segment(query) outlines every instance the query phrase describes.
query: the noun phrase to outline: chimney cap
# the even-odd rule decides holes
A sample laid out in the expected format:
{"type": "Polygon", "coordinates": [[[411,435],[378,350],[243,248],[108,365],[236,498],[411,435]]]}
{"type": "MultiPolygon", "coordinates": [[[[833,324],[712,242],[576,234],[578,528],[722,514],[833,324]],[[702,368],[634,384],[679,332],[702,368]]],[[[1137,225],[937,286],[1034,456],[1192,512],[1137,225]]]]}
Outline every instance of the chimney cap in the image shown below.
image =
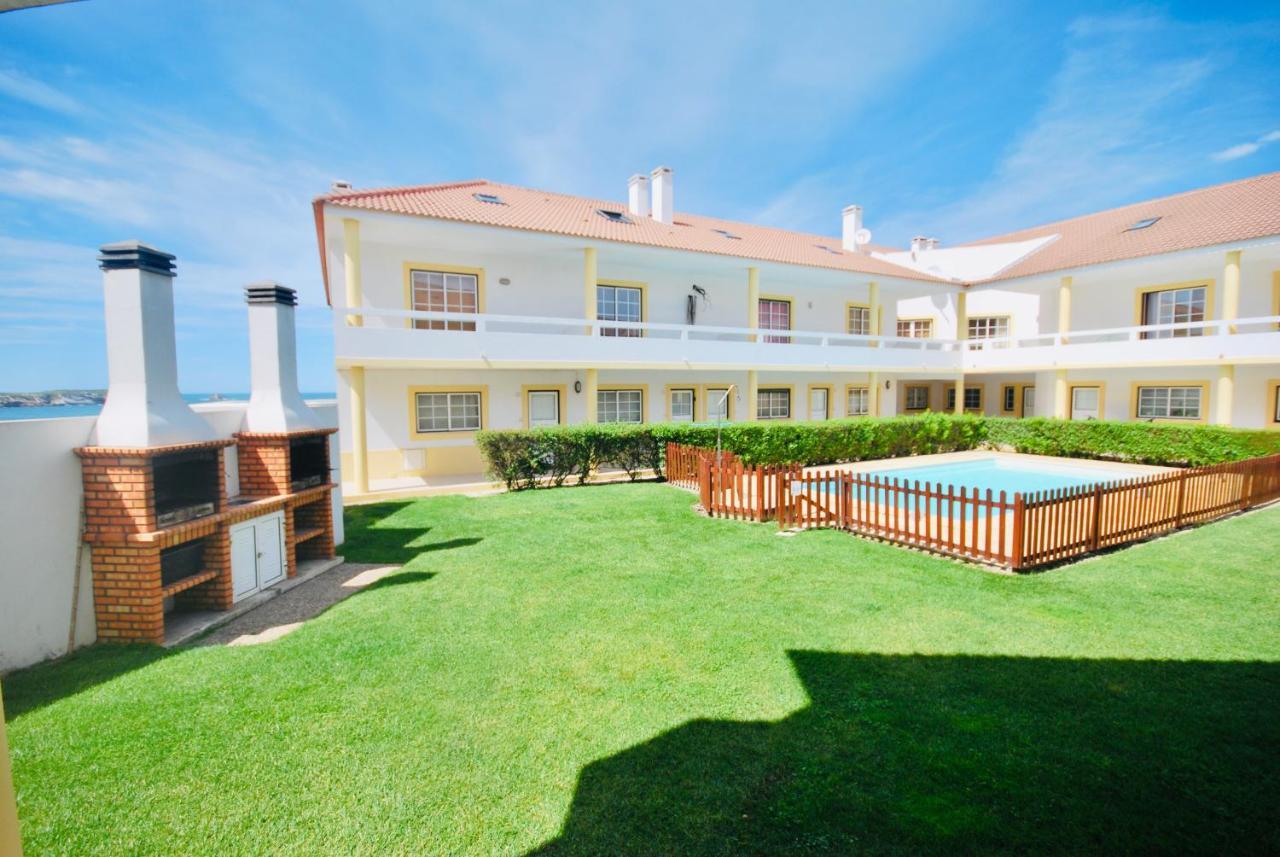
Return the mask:
{"type": "Polygon", "coordinates": [[[175,276],[175,255],[167,253],[135,239],[103,245],[97,258],[103,271],[124,270],[136,269],[171,277],[175,276]]]}
{"type": "Polygon", "coordinates": [[[352,190],[353,186],[351,182],[347,180],[336,179],[331,182],[331,192],[343,192],[352,190]]]}
{"type": "Polygon", "coordinates": [[[649,177],[643,173],[632,174],[628,181],[628,185],[648,181],[649,177]]]}
{"type": "Polygon", "coordinates": [[[263,281],[250,284],[244,289],[246,303],[251,305],[260,304],[279,304],[292,307],[297,305],[297,291],[273,281],[263,281]]]}
{"type": "Polygon", "coordinates": [[[652,176],[658,176],[664,174],[672,174],[673,170],[667,166],[658,166],[653,169],[651,173],[652,176]]]}

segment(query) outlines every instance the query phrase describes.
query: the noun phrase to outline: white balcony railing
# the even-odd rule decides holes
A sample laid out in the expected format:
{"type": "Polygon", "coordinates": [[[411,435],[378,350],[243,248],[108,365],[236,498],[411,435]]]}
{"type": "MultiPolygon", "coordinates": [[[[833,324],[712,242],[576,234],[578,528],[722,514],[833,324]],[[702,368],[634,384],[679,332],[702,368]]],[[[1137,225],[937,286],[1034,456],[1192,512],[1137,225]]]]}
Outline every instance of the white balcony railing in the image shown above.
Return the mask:
{"type": "Polygon", "coordinates": [[[363,308],[335,310],[335,349],[340,365],[384,364],[530,368],[611,367],[620,368],[735,368],[882,371],[992,372],[1099,366],[1280,361],[1280,316],[1089,330],[969,340],[911,338],[808,331],[508,315],[363,308]],[[469,329],[440,330],[415,327],[414,322],[464,323],[469,329]],[[346,317],[360,317],[366,326],[350,326],[346,317]]]}

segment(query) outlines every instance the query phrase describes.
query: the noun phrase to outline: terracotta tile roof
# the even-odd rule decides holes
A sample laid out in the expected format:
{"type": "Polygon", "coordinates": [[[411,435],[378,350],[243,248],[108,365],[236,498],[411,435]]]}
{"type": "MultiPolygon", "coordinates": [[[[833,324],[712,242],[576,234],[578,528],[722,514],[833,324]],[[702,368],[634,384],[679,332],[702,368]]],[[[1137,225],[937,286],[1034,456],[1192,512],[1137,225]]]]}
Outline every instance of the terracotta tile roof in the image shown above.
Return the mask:
{"type": "Polygon", "coordinates": [[[453,183],[337,192],[318,197],[314,203],[319,238],[323,247],[323,205],[426,217],[585,238],[739,257],[747,259],[941,283],[948,281],[863,254],[841,250],[841,239],[677,212],[673,224],[664,224],[647,217],[627,217],[632,222],[615,222],[598,213],[598,209],[626,213],[626,203],[559,194],[480,180],[453,183]],[[476,194],[492,194],[502,199],[502,204],[480,201],[476,194]],[[722,230],[738,237],[731,238],[714,230],[722,230]]]}
{"type": "Polygon", "coordinates": [[[1059,238],[992,278],[980,282],[993,282],[1127,259],[1131,259],[1270,236],[1280,235],[1280,171],[1152,200],[972,242],[964,246],[1020,241],[1057,233],[1059,238]],[[1133,225],[1148,218],[1160,218],[1148,228],[1130,229],[1133,225]]]}

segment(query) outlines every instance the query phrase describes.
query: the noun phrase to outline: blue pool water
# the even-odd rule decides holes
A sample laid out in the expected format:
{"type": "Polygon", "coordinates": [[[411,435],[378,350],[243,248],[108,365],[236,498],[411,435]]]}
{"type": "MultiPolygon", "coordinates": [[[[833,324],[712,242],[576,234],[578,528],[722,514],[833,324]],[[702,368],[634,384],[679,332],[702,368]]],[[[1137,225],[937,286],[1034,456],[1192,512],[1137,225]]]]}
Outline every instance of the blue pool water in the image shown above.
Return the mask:
{"type": "Polygon", "coordinates": [[[1028,494],[1040,491],[1089,485],[1121,478],[1115,472],[1094,468],[1004,460],[992,458],[951,463],[910,467],[897,467],[871,471],[870,475],[883,479],[897,479],[913,485],[918,482],[922,485],[927,482],[934,486],[951,486],[957,490],[962,487],[966,489],[966,495],[977,489],[984,497],[986,489],[991,489],[994,498],[1003,490],[1009,500],[1016,493],[1028,494]]]}
{"type": "MultiPolygon", "coordinates": [[[[967,498],[979,497],[985,499],[987,489],[991,489],[993,501],[998,501],[1000,492],[1004,490],[1006,502],[1012,503],[1015,492],[1027,495],[1041,491],[1090,485],[1125,477],[1115,472],[1086,466],[1063,465],[990,458],[934,465],[887,467],[861,473],[882,480],[898,480],[897,486],[924,487],[927,482],[932,490],[945,490],[949,485],[957,497],[962,487],[967,498]]],[[[920,508],[926,513],[943,517],[960,516],[960,505],[935,497],[927,505],[920,500],[920,508]]],[[[854,487],[856,500],[883,505],[890,502],[890,492],[884,489],[875,489],[870,497],[868,487],[854,487]]],[[[895,504],[900,508],[917,508],[916,495],[893,494],[895,504]]],[[[985,516],[988,510],[966,502],[963,507],[965,519],[985,516]]],[[[829,491],[836,490],[834,484],[822,485],[820,490],[829,491]]]]}

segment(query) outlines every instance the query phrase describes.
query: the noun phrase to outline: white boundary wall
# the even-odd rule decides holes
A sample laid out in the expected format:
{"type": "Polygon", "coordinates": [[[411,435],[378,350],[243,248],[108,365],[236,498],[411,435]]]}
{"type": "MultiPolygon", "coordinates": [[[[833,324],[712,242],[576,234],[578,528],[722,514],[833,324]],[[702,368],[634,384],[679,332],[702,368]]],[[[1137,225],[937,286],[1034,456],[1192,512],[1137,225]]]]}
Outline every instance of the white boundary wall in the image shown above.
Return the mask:
{"type": "MultiPolygon", "coordinates": [[[[0,673],[66,654],[70,628],[82,492],[80,460],[71,450],[88,442],[96,416],[73,417],[0,422],[0,673]]],[[[88,645],[96,640],[89,549],[82,547],[75,646],[88,645]]],[[[192,408],[211,424],[219,437],[227,437],[239,430],[247,402],[196,404],[192,408]]],[[[337,426],[336,402],[327,400],[310,403],[324,427],[337,426]]],[[[335,543],[343,542],[342,500],[340,491],[333,491],[335,543]]],[[[229,495],[239,493],[234,453],[227,456],[229,495]]],[[[339,460],[337,434],[331,437],[331,465],[336,469],[339,460]]]]}

